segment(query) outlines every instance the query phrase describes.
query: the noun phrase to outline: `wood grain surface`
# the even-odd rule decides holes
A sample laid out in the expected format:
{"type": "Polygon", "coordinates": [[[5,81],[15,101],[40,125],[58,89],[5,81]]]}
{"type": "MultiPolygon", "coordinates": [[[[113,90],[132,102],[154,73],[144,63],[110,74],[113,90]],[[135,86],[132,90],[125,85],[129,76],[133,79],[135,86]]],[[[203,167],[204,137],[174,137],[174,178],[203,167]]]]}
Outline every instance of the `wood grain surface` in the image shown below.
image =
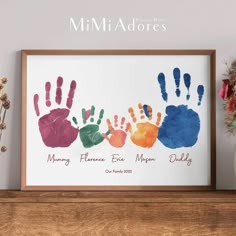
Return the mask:
{"type": "Polygon", "coordinates": [[[132,192],[102,192],[104,191],[96,192],[54,192],[47,192],[35,191],[31,192],[27,191],[0,191],[0,203],[13,202],[23,203],[40,202],[49,202],[60,203],[64,202],[93,203],[169,203],[213,203],[236,203],[236,191],[211,191],[207,192],[203,191],[197,192],[176,192],[172,191],[166,192],[132,192]]]}
{"type": "Polygon", "coordinates": [[[56,235],[89,235],[93,236],[98,235],[161,235],[191,235],[236,235],[236,192],[180,192],[114,192],[31,192],[9,191],[0,191],[0,235],[9,236],[14,235],[56,235]]]}

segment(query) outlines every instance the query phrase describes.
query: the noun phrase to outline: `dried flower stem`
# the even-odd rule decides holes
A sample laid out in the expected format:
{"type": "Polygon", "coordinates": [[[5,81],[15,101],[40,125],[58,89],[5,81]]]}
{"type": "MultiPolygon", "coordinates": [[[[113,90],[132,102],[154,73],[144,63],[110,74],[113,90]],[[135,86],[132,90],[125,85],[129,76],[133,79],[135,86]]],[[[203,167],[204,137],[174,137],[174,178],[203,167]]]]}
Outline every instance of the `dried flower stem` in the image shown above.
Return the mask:
{"type": "MultiPolygon", "coordinates": [[[[3,124],[5,120],[6,114],[6,110],[5,108],[3,118],[1,124],[3,124]]],[[[1,129],[0,132],[0,143],[1,141],[3,129],[1,129]]]]}
{"type": "MultiPolygon", "coordinates": [[[[5,77],[3,77],[0,81],[0,143],[2,139],[3,130],[6,129],[6,124],[4,122],[6,117],[6,113],[7,111],[10,107],[10,99],[9,101],[8,96],[4,91],[4,87],[7,82],[7,78],[5,77]]],[[[7,147],[5,145],[1,145],[0,151],[3,152],[7,151],[7,147]]]]}

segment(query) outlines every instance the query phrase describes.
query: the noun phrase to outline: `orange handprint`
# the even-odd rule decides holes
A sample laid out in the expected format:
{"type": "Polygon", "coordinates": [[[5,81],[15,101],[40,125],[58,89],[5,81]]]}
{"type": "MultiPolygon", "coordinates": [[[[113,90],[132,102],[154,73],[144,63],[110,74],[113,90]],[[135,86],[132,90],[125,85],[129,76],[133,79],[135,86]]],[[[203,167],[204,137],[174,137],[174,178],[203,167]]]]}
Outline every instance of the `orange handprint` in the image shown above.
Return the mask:
{"type": "MultiPolygon", "coordinates": [[[[114,129],[114,128],[111,123],[110,119],[107,119],[107,125],[111,135],[110,137],[106,134],[102,134],[103,137],[108,140],[109,143],[114,147],[119,148],[124,146],[126,139],[128,130],[130,126],[130,123],[126,123],[126,127],[124,130],[125,119],[126,118],[122,117],[120,125],[120,129],[114,129]]],[[[116,114],[114,117],[114,126],[117,127],[118,127],[118,117],[116,114]]]]}
{"type": "Polygon", "coordinates": [[[149,121],[137,123],[137,119],[134,113],[134,111],[132,107],[129,108],[129,112],[133,122],[134,124],[135,122],[137,130],[133,131],[131,125],[129,129],[129,130],[131,134],[131,141],[138,146],[144,147],[145,148],[149,148],[153,146],[157,138],[158,134],[159,126],[158,128],[161,118],[161,114],[159,111],[157,114],[157,118],[156,123],[151,123],[152,119],[152,110],[151,106],[145,105],[144,106],[140,103],[139,102],[138,106],[140,113],[140,119],[143,120],[145,119],[145,114],[149,121]]]}

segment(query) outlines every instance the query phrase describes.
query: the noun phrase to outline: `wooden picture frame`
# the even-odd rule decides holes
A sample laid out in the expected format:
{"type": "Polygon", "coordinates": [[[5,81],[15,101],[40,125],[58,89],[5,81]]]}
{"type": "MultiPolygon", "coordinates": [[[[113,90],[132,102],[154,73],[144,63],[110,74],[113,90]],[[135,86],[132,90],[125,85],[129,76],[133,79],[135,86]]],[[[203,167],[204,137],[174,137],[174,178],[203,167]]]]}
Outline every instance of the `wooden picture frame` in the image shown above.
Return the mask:
{"type": "Polygon", "coordinates": [[[134,191],[180,190],[215,190],[215,161],[215,50],[22,50],[22,139],[21,190],[74,190],[93,191],[97,190],[134,191]]]}

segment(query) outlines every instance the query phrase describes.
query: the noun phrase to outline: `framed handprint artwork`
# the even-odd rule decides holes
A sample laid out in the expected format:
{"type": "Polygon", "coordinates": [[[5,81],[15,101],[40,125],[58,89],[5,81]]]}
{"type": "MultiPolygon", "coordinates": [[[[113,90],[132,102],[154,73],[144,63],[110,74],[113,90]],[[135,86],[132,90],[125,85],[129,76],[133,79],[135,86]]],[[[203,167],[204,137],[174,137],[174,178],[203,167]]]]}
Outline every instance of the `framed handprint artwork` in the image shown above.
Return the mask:
{"type": "Polygon", "coordinates": [[[22,50],[22,168],[21,190],[73,190],[94,191],[98,190],[133,191],[178,190],[215,190],[215,50],[22,50]]]}

